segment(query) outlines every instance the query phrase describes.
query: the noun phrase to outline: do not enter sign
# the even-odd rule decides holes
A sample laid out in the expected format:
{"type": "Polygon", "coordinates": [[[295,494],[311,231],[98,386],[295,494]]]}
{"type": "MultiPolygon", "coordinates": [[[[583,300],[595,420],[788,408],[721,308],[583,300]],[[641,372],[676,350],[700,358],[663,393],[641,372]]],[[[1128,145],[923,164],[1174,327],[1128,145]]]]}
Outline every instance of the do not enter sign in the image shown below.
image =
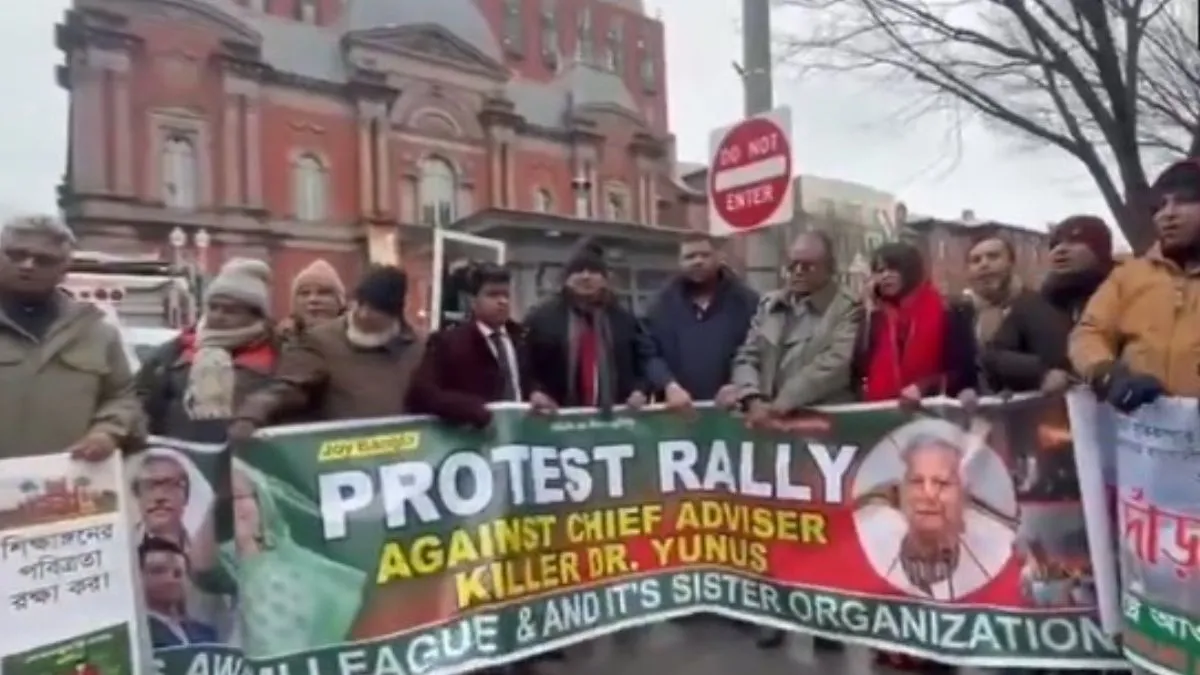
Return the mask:
{"type": "Polygon", "coordinates": [[[794,214],[791,139],[791,117],[789,108],[780,108],[763,115],[750,118],[732,126],[714,132],[711,139],[711,153],[708,177],[709,225],[711,234],[722,236],[791,221],[794,214]]]}

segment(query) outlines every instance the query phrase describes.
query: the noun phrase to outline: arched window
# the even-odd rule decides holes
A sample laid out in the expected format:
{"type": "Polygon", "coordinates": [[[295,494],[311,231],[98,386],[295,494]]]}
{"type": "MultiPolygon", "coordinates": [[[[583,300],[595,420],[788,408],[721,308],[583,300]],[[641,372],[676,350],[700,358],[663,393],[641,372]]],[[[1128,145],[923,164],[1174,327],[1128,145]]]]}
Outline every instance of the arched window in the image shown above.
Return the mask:
{"type": "Polygon", "coordinates": [[[166,206],[179,209],[194,209],[197,204],[197,167],[195,147],[190,139],[184,136],[173,135],[167,138],[162,150],[161,163],[162,187],[162,200],[166,206]]]}
{"type": "Polygon", "coordinates": [[[553,211],[554,205],[554,201],[550,191],[544,188],[537,188],[534,193],[534,210],[541,213],[548,213],[553,211]]]}
{"type": "Polygon", "coordinates": [[[421,215],[422,223],[436,227],[444,227],[452,223],[457,217],[455,204],[457,181],[456,172],[449,162],[440,158],[432,157],[425,160],[421,165],[420,192],[421,215]]]}
{"type": "Polygon", "coordinates": [[[302,221],[317,221],[327,218],[326,179],[326,169],[316,157],[307,154],[298,158],[293,165],[293,206],[296,218],[302,221]]]}

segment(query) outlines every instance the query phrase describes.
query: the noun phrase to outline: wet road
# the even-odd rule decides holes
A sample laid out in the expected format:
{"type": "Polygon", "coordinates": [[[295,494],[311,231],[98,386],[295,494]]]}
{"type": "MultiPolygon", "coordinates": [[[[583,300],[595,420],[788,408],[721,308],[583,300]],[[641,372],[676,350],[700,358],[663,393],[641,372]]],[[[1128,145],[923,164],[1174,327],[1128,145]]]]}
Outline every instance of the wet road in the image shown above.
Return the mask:
{"type": "MultiPolygon", "coordinates": [[[[549,675],[671,675],[678,673],[689,675],[729,675],[736,672],[751,675],[892,675],[895,670],[873,667],[869,650],[853,647],[840,652],[815,651],[806,638],[791,637],[784,647],[774,650],[763,650],[756,647],[754,634],[717,620],[696,620],[683,624],[669,624],[636,631],[631,639],[627,633],[571,649],[567,663],[546,664],[538,670],[549,675]]],[[[962,667],[958,672],[962,675],[979,675],[995,671],[962,667]]]]}

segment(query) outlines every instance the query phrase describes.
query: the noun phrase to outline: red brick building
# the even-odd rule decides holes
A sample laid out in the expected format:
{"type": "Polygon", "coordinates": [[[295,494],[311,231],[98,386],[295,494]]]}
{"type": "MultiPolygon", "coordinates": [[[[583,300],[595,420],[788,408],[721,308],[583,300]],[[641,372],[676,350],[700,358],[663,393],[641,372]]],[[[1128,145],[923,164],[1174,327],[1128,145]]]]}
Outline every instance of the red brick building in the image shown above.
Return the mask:
{"type": "Polygon", "coordinates": [[[1029,287],[1037,287],[1041,283],[1049,264],[1049,234],[999,222],[977,220],[972,212],[966,210],[958,221],[919,217],[906,219],[902,231],[903,235],[918,246],[929,263],[934,282],[946,295],[960,295],[968,287],[967,274],[967,254],[973,239],[982,231],[995,231],[1012,243],[1016,253],[1016,274],[1029,287]]]}
{"type": "Polygon", "coordinates": [[[602,238],[611,252],[615,283],[632,305],[641,306],[673,266],[675,244],[683,231],[704,221],[703,197],[676,176],[674,140],[667,125],[663,27],[631,0],[77,0],[57,29],[57,44],[66,56],[58,79],[70,92],[70,150],[62,194],[63,209],[85,248],[115,253],[172,252],[171,231],[187,234],[185,252],[200,238],[209,272],[231,255],[268,259],[277,273],[276,307],[285,308],[289,278],[316,257],[328,259],[351,281],[369,260],[400,260],[414,277],[414,320],[427,318],[432,232],[441,229],[505,242],[522,307],[557,285],[557,273],[573,242],[583,235],[602,238]]]}

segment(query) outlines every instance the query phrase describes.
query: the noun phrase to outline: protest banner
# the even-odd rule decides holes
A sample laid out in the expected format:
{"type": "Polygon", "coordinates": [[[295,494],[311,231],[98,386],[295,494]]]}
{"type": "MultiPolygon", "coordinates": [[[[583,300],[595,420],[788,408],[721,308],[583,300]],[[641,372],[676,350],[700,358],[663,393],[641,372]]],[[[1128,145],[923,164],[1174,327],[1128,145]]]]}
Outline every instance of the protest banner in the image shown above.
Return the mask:
{"type": "Polygon", "coordinates": [[[0,627],[0,673],[7,675],[133,675],[138,672],[139,631],[130,552],[130,539],[118,456],[99,464],[76,462],[67,454],[0,460],[0,627]]]}
{"type": "Polygon", "coordinates": [[[707,408],[691,419],[659,411],[610,415],[572,411],[553,418],[533,417],[520,407],[500,406],[487,434],[450,428],[424,418],[268,429],[240,452],[230,471],[235,516],[228,543],[236,566],[243,646],[248,664],[261,674],[360,672],[458,673],[512,661],[622,629],[695,612],[714,612],[738,619],[958,664],[984,667],[1119,668],[1125,664],[1099,622],[1063,400],[1035,398],[985,406],[977,418],[907,416],[888,406],[843,406],[806,415],[775,432],[747,432],[739,418],[707,408]]]}
{"type": "Polygon", "coordinates": [[[1200,414],[1195,400],[1161,399],[1131,415],[1120,414],[1107,406],[1096,407],[1097,456],[1116,466],[1104,473],[1112,484],[1106,509],[1109,519],[1116,522],[1115,547],[1120,566],[1123,652],[1134,665],[1160,675],[1193,675],[1200,671],[1200,498],[1200,414]]]}

